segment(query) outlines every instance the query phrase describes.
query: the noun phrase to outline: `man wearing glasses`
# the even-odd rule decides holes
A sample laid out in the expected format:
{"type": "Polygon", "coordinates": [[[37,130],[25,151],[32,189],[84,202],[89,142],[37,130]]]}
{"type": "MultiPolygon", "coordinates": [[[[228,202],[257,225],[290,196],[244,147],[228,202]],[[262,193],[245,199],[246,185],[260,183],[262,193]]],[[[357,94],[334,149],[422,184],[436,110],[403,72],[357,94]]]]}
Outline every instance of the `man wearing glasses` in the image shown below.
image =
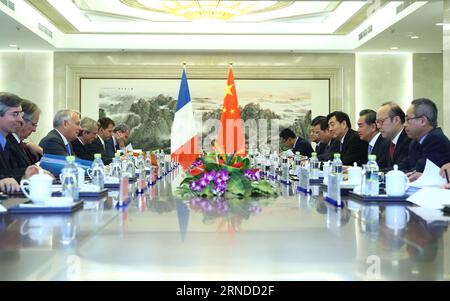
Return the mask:
{"type": "Polygon", "coordinates": [[[405,113],[398,105],[392,102],[386,102],[378,109],[376,123],[382,137],[389,141],[388,153],[386,156],[386,171],[392,169],[393,165],[398,165],[400,170],[407,170],[408,151],[411,140],[407,135],[404,129],[405,119],[405,113]]]}
{"type": "Polygon", "coordinates": [[[27,178],[39,172],[38,167],[33,165],[26,168],[24,167],[19,167],[14,159],[14,154],[7,136],[16,131],[23,124],[23,114],[21,106],[22,99],[16,95],[9,93],[0,92],[0,180],[0,190],[6,192],[18,191],[19,187],[18,183],[22,177],[27,178]]]}
{"type": "Polygon", "coordinates": [[[407,166],[411,171],[407,174],[410,180],[413,181],[419,178],[425,167],[427,158],[441,168],[445,163],[450,162],[450,142],[441,129],[437,127],[437,108],[434,102],[425,98],[421,98],[413,101],[408,109],[406,113],[406,124],[405,129],[407,134],[413,141],[410,145],[408,153],[408,157],[407,166]]]}
{"type": "Polygon", "coordinates": [[[19,181],[25,172],[25,168],[19,168],[14,158],[12,148],[7,136],[16,131],[23,123],[23,114],[21,106],[21,98],[16,95],[9,93],[0,93],[0,170],[0,178],[12,177],[19,181]]]}
{"type": "Polygon", "coordinates": [[[33,143],[25,143],[24,140],[28,138],[32,133],[36,131],[40,116],[41,111],[38,106],[34,103],[28,100],[23,99],[21,103],[23,114],[24,112],[22,125],[18,128],[17,128],[16,132],[8,136],[8,139],[14,149],[15,159],[19,167],[26,167],[34,164],[39,161],[43,151],[41,147],[33,143]]]}

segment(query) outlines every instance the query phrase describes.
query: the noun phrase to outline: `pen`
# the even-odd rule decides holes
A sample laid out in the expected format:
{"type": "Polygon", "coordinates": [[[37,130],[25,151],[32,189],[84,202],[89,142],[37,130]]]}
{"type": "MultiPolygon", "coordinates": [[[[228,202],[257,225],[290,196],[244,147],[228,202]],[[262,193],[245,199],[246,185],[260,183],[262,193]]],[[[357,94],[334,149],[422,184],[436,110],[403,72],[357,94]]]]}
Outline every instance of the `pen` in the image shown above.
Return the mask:
{"type": "Polygon", "coordinates": [[[444,170],[447,182],[448,183],[450,183],[449,178],[447,171],[448,170],[444,170]]]}

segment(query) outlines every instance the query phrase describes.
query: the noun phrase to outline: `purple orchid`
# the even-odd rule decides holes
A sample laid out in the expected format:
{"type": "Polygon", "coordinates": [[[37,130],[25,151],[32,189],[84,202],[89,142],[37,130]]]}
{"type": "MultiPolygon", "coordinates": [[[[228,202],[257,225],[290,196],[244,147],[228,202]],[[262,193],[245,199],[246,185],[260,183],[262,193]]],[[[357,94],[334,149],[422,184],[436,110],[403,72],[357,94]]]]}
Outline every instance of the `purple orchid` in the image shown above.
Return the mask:
{"type": "Polygon", "coordinates": [[[246,171],[245,169],[243,173],[246,178],[252,181],[259,181],[261,177],[260,176],[260,170],[251,170],[247,169],[246,171]]]}
{"type": "Polygon", "coordinates": [[[193,162],[191,166],[193,167],[197,167],[202,165],[203,163],[203,161],[199,159],[200,160],[195,160],[197,161],[193,162]]]}
{"type": "Polygon", "coordinates": [[[190,184],[190,189],[193,191],[200,192],[202,191],[204,187],[203,187],[200,185],[195,181],[191,181],[190,184]]]}

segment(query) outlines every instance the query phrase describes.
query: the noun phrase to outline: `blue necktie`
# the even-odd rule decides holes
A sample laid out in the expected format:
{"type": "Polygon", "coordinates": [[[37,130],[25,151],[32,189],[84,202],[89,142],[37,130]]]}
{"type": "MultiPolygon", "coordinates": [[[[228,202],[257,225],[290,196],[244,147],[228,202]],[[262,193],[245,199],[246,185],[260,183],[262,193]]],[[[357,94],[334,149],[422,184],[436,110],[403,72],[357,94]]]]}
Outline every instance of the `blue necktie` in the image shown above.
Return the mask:
{"type": "Polygon", "coordinates": [[[371,154],[373,148],[369,143],[368,148],[368,154],[371,154]]]}
{"type": "Polygon", "coordinates": [[[70,155],[71,155],[70,147],[69,144],[64,145],[66,146],[67,153],[70,155]]]}

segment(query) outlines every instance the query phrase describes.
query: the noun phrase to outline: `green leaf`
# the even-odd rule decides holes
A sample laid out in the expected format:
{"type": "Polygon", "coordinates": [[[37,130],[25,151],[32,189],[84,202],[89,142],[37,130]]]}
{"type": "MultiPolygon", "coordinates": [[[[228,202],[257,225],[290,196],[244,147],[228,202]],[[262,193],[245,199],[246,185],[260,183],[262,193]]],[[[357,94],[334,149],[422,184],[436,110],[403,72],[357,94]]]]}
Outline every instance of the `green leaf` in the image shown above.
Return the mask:
{"type": "Polygon", "coordinates": [[[245,193],[245,188],[243,183],[242,182],[242,178],[238,175],[234,173],[232,173],[228,182],[227,183],[227,187],[228,191],[234,194],[239,195],[244,195],[245,193]]]}
{"type": "Polygon", "coordinates": [[[250,165],[250,160],[247,158],[246,158],[242,161],[243,163],[243,170],[248,169],[250,165]]]}

